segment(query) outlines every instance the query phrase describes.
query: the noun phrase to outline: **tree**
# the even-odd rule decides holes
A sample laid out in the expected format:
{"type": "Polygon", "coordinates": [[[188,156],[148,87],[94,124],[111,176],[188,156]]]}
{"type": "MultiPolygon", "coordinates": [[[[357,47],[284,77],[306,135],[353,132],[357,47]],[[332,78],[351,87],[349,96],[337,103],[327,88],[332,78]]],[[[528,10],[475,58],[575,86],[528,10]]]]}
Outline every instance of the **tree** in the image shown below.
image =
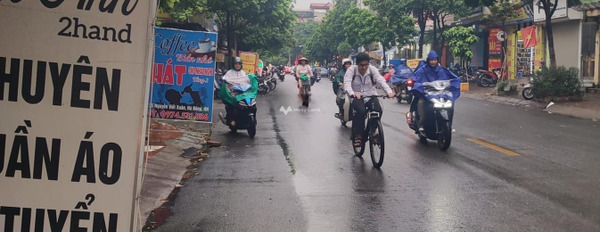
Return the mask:
{"type": "Polygon", "coordinates": [[[192,16],[203,12],[205,9],[206,0],[163,0],[158,2],[160,2],[159,9],[164,12],[168,13],[174,21],[179,22],[187,22],[188,18],[192,16]]]}
{"type": "MultiPolygon", "coordinates": [[[[304,52],[311,60],[323,60],[328,59],[334,55],[336,55],[340,41],[346,41],[346,36],[343,29],[344,24],[343,21],[343,16],[352,6],[356,5],[356,0],[339,0],[333,9],[327,13],[324,20],[320,23],[315,32],[306,43],[304,52]]],[[[355,44],[350,44],[351,46],[355,46],[355,44]]]]}
{"type": "Polygon", "coordinates": [[[540,3],[544,11],[546,17],[545,22],[547,37],[549,51],[550,65],[552,68],[556,68],[556,58],[554,46],[553,30],[552,23],[552,16],[555,12],[557,7],[558,1],[559,0],[539,0],[540,3]]]}
{"type": "Polygon", "coordinates": [[[240,45],[250,47],[254,50],[263,49],[269,49],[273,40],[277,42],[276,47],[281,49],[286,42],[280,40],[286,38],[287,33],[295,19],[295,15],[290,11],[291,0],[199,0],[206,1],[205,12],[215,14],[217,25],[226,31],[225,35],[227,39],[228,49],[228,59],[225,60],[230,64],[234,47],[239,51],[240,45]],[[273,31],[278,32],[287,32],[275,35],[277,37],[269,37],[269,44],[263,42],[266,35],[257,33],[269,33],[273,31]]]}
{"type": "MultiPolygon", "coordinates": [[[[364,2],[369,6],[376,12],[377,17],[379,17],[385,27],[391,30],[395,38],[393,42],[401,44],[406,44],[418,32],[414,29],[415,21],[408,13],[401,11],[403,6],[401,1],[393,0],[369,0],[364,2]]],[[[384,44],[384,62],[385,60],[385,49],[388,44],[384,44]]],[[[383,43],[385,42],[379,41],[383,43]]]]}
{"type": "Polygon", "coordinates": [[[474,54],[469,47],[480,39],[474,35],[473,28],[469,27],[458,26],[450,29],[444,32],[444,37],[448,39],[450,46],[454,55],[460,57],[461,65],[464,69],[466,66],[466,61],[471,60],[474,54]]]}
{"type": "Polygon", "coordinates": [[[306,45],[311,36],[315,33],[317,28],[319,25],[318,23],[313,21],[308,21],[310,22],[296,22],[294,26],[294,28],[293,35],[296,41],[295,42],[296,45],[306,45]]]}
{"type": "Polygon", "coordinates": [[[343,29],[346,36],[346,41],[351,44],[366,46],[374,42],[381,42],[384,46],[389,45],[390,42],[394,40],[394,34],[392,30],[386,26],[386,24],[382,18],[376,16],[373,12],[353,6],[343,15],[344,21],[343,19],[344,24],[343,29]]]}
{"type": "Polygon", "coordinates": [[[470,13],[472,8],[466,5],[463,0],[432,0],[429,6],[431,14],[430,17],[433,22],[432,43],[434,50],[441,51],[447,39],[443,36],[445,31],[450,27],[446,23],[448,17],[452,16],[455,18],[460,18],[466,16],[470,13]]]}
{"type": "Polygon", "coordinates": [[[342,57],[348,57],[353,51],[353,49],[351,45],[345,41],[344,41],[340,43],[337,48],[337,54],[338,54],[342,57]]]}

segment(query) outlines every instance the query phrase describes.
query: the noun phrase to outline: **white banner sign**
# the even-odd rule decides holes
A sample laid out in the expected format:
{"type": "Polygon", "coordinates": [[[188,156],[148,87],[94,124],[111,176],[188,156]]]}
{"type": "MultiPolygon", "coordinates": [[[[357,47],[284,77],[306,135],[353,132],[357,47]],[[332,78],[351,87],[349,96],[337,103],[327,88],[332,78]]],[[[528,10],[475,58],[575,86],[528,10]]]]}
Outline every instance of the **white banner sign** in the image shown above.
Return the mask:
{"type": "Polygon", "coordinates": [[[136,231],[136,198],[140,187],[141,163],[143,159],[141,145],[144,138],[145,121],[153,36],[152,23],[155,12],[155,1],[151,0],[28,0],[0,0],[0,170],[0,231],[136,231]]]}
{"type": "MultiPolygon", "coordinates": [[[[544,9],[540,0],[534,0],[533,10],[534,12],[534,21],[537,22],[545,21],[546,17],[544,9]]],[[[567,0],[558,0],[557,5],[557,7],[553,15],[552,14],[552,19],[567,17],[567,0]]],[[[551,4],[555,2],[550,0],[551,4]]],[[[551,8],[553,7],[552,5],[551,8]]]]}

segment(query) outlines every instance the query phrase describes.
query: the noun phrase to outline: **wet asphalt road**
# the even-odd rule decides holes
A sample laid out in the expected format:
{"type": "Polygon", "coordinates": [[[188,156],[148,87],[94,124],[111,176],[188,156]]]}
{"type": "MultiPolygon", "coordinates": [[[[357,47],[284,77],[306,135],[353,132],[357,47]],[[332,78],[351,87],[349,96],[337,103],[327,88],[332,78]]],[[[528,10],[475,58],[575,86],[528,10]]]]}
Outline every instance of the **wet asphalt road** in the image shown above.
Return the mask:
{"type": "MultiPolygon", "coordinates": [[[[292,76],[288,77],[274,92],[259,96],[258,131],[255,139],[250,139],[245,131],[232,135],[222,123],[215,123],[212,139],[224,142],[225,146],[211,150],[211,156],[198,169],[200,175],[189,180],[180,192],[173,208],[173,215],[156,231],[600,231],[600,123],[547,114],[538,110],[529,110],[462,98],[456,104],[453,141],[448,152],[441,152],[433,140],[424,146],[404,122],[408,105],[382,99],[384,110],[383,120],[386,143],[386,157],[381,170],[373,169],[367,149],[363,160],[354,156],[349,138],[351,128],[342,127],[333,115],[336,109],[331,83],[327,78],[313,86],[313,99],[308,109],[301,107],[292,76]],[[475,143],[473,139],[484,140],[517,154],[509,157],[509,152],[498,148],[494,149],[475,143]],[[280,111],[282,106],[300,109],[286,114],[280,111]]],[[[223,104],[216,104],[217,112],[223,111],[223,104]]]]}

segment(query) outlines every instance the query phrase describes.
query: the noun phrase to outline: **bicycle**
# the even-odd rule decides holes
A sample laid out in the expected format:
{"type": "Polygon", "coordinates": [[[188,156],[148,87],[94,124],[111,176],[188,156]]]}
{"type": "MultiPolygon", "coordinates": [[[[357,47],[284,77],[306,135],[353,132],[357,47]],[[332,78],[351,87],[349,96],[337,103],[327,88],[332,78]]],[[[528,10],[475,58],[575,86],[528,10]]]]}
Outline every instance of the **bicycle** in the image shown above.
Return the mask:
{"type": "MultiPolygon", "coordinates": [[[[368,101],[368,105],[366,105],[367,111],[368,109],[365,131],[363,134],[363,139],[361,142],[361,146],[359,147],[353,146],[356,142],[356,138],[352,137],[352,143],[354,152],[356,156],[361,157],[364,153],[366,142],[369,141],[369,145],[371,158],[374,167],[378,169],[382,166],[384,158],[384,136],[380,113],[374,110],[374,102],[368,101]],[[364,136],[365,132],[367,132],[368,132],[366,136],[364,136]]],[[[375,95],[373,96],[368,96],[362,97],[366,99],[382,97],[384,99],[389,97],[386,95],[375,95]]]]}

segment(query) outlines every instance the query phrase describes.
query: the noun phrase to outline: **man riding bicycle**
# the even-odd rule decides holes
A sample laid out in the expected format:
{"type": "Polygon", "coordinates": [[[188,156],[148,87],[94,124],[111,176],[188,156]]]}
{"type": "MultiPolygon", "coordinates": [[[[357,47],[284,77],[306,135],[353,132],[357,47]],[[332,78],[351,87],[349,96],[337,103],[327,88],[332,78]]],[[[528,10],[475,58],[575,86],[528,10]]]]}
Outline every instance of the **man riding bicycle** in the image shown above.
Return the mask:
{"type": "Polygon", "coordinates": [[[351,66],[346,72],[344,76],[344,89],[353,99],[351,104],[355,112],[352,121],[352,135],[355,141],[354,146],[358,147],[362,146],[362,142],[365,124],[365,121],[368,110],[376,111],[382,116],[382,108],[377,98],[371,98],[367,101],[368,105],[374,104],[373,109],[367,109],[364,98],[367,97],[378,95],[376,87],[383,88],[390,98],[396,97],[391,88],[387,85],[386,81],[381,75],[377,69],[369,64],[370,58],[368,54],[364,53],[359,53],[356,58],[356,65],[351,66]]]}

